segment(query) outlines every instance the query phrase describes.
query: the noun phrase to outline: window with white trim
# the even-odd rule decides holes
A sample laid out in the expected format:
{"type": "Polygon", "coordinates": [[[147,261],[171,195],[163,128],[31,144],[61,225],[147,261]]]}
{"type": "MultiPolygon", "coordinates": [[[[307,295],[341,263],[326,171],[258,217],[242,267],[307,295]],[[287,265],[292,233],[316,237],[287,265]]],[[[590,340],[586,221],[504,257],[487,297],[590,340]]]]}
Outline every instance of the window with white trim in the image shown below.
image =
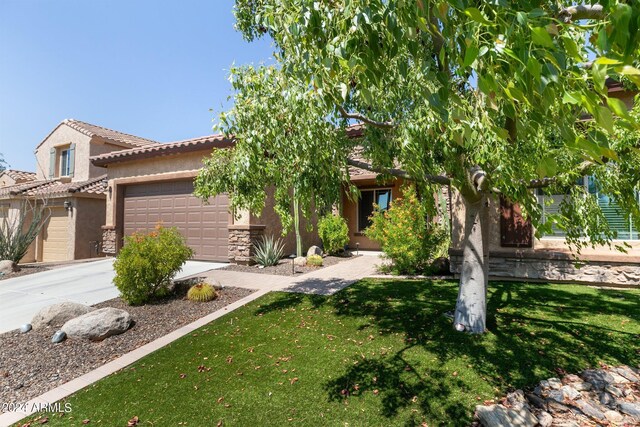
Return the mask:
{"type": "Polygon", "coordinates": [[[70,175],[71,169],[71,150],[67,149],[62,149],[60,155],[60,176],[65,177],[70,175]]]}
{"type": "Polygon", "coordinates": [[[370,217],[373,213],[375,207],[382,211],[388,210],[389,208],[392,196],[392,192],[390,188],[379,188],[381,189],[360,190],[361,196],[358,205],[358,232],[362,232],[371,225],[370,217]]]}

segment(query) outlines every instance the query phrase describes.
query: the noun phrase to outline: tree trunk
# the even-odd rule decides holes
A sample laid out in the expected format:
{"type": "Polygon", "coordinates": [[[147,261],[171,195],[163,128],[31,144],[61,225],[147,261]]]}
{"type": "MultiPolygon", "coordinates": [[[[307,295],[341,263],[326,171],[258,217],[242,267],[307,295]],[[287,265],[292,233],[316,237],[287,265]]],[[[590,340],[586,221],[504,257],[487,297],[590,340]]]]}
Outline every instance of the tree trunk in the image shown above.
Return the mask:
{"type": "Polygon", "coordinates": [[[294,188],[293,193],[293,197],[294,219],[294,223],[296,242],[296,257],[303,257],[302,248],[302,241],[300,231],[299,205],[296,195],[296,192],[294,188]]]}
{"type": "Polygon", "coordinates": [[[486,295],[488,278],[489,258],[488,238],[489,234],[488,201],[487,197],[483,196],[478,201],[472,202],[463,197],[465,208],[465,217],[462,270],[460,280],[460,285],[454,319],[454,327],[460,331],[464,330],[473,333],[484,333],[486,328],[486,295]]]}

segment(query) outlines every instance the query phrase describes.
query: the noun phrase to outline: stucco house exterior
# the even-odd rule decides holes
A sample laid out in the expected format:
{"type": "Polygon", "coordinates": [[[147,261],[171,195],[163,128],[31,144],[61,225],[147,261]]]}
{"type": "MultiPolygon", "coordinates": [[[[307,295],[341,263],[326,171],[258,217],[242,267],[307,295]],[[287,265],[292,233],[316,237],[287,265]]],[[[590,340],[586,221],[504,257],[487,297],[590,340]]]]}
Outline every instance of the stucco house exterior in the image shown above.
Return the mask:
{"type": "Polygon", "coordinates": [[[99,256],[98,248],[101,238],[100,228],[105,222],[106,176],[103,169],[94,166],[89,162],[89,157],[118,150],[158,144],[157,142],[137,137],[76,120],[70,119],[60,122],[35,148],[35,172],[6,171],[0,174],[0,216],[11,222],[24,207],[25,201],[46,205],[46,221],[40,234],[30,247],[22,262],[34,262],[65,261],[99,256]]]}
{"type": "MultiPolygon", "coordinates": [[[[582,183],[597,199],[610,225],[618,234],[617,244],[626,243],[628,248],[626,253],[608,247],[586,248],[581,251],[578,263],[565,242],[564,237],[559,230],[538,239],[534,237],[534,230],[530,224],[524,220],[519,207],[497,196],[490,201],[490,223],[489,244],[490,274],[493,278],[513,279],[566,281],[592,283],[600,283],[636,286],[640,285],[640,233],[629,217],[621,214],[617,209],[615,200],[604,194],[598,194],[596,186],[592,178],[586,177],[582,183]]],[[[465,209],[459,195],[452,191],[452,245],[450,250],[451,270],[456,274],[460,274],[462,265],[462,242],[464,230],[465,209]]],[[[618,98],[624,101],[628,108],[632,107],[635,93],[624,90],[620,84],[609,82],[609,96],[618,98]]],[[[537,198],[545,213],[556,211],[564,195],[543,195],[539,193],[537,198]],[[550,198],[555,202],[549,206],[550,198]]],[[[640,192],[636,192],[636,197],[640,198],[640,192]]]]}

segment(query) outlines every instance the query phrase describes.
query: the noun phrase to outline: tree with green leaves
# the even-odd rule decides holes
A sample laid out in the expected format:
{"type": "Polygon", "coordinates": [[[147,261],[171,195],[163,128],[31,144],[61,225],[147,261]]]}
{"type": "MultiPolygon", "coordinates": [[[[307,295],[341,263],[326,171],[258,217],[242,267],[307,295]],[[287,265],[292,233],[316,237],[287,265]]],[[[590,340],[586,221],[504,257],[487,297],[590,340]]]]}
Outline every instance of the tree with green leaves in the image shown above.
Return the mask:
{"type": "Polygon", "coordinates": [[[239,67],[230,71],[235,103],[230,111],[221,115],[220,130],[236,136],[236,148],[226,153],[215,152],[196,182],[198,191],[203,197],[225,191],[230,192],[232,206],[259,212],[264,204],[264,185],[275,184],[278,211],[286,224],[290,215],[290,189],[294,187],[307,216],[311,205],[320,206],[336,202],[341,185],[348,185],[347,165],[413,180],[422,194],[432,194],[436,186],[449,185],[459,193],[465,206],[463,262],[454,321],[457,329],[478,333],[485,331],[488,270],[488,201],[498,193],[519,204],[540,233],[553,224],[567,229],[568,242],[576,247],[610,242],[613,236],[597,206],[586,193],[572,185],[582,175],[596,176],[600,192],[614,196],[620,207],[640,225],[640,207],[634,193],[640,180],[639,108],[629,111],[621,100],[608,96],[607,81],[618,81],[631,88],[640,86],[640,73],[637,62],[640,57],[640,1],[608,1],[580,5],[544,0],[494,1],[450,0],[236,0],[237,27],[248,41],[267,36],[273,40],[277,67],[239,67]],[[552,193],[571,191],[570,203],[545,224],[533,188],[552,193]],[[356,145],[363,147],[368,162],[351,160],[347,157],[356,145]],[[361,138],[349,138],[349,126],[358,121],[365,128],[361,138]]]}

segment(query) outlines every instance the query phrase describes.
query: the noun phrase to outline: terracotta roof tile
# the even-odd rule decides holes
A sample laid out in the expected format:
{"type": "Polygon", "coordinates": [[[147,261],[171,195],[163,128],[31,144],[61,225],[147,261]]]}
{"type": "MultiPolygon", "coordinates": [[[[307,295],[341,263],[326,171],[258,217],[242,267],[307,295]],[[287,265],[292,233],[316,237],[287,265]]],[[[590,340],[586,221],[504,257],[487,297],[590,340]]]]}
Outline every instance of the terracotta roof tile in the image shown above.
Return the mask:
{"type": "Polygon", "coordinates": [[[10,177],[17,182],[35,181],[37,175],[33,172],[20,171],[11,169],[3,170],[0,174],[4,174],[10,177]]]}
{"type": "Polygon", "coordinates": [[[159,156],[198,151],[216,148],[223,148],[231,146],[234,144],[233,140],[225,137],[224,135],[218,134],[169,143],[165,143],[138,148],[115,151],[97,156],[91,157],[91,162],[97,166],[104,166],[108,164],[124,161],[129,161],[159,156]]]}
{"type": "Polygon", "coordinates": [[[56,126],[38,145],[36,149],[40,147],[60,126],[66,125],[88,136],[93,137],[95,136],[117,144],[125,144],[135,148],[151,145],[161,144],[156,141],[121,132],[74,119],[65,119],[56,126]]]}
{"type": "Polygon", "coordinates": [[[105,194],[107,186],[107,174],[90,180],[79,182],[71,182],[65,183],[58,180],[46,180],[36,181],[0,188],[0,198],[9,198],[13,196],[52,197],[76,193],[95,194],[105,194]]]}

